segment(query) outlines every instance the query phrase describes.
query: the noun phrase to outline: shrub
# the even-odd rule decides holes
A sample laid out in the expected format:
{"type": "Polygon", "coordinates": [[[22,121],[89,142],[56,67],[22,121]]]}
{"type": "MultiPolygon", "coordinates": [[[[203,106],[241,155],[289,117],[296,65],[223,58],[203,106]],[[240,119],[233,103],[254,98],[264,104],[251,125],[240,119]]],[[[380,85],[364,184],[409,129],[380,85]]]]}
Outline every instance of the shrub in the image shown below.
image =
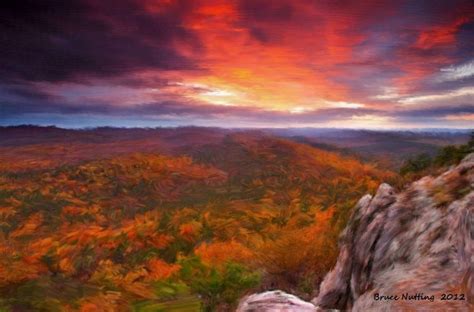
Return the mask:
{"type": "Polygon", "coordinates": [[[197,257],[191,257],[180,260],[181,269],[180,274],[181,279],[189,285],[191,291],[199,295],[203,303],[203,307],[205,311],[215,311],[219,305],[223,305],[230,307],[234,305],[238,299],[242,296],[245,291],[258,285],[260,281],[260,274],[252,272],[242,265],[232,262],[228,262],[219,267],[206,265],[197,257]]]}
{"type": "Polygon", "coordinates": [[[405,175],[409,173],[416,173],[424,170],[431,166],[433,161],[429,154],[424,153],[419,155],[414,158],[408,159],[403,165],[400,170],[401,175],[405,175]]]}

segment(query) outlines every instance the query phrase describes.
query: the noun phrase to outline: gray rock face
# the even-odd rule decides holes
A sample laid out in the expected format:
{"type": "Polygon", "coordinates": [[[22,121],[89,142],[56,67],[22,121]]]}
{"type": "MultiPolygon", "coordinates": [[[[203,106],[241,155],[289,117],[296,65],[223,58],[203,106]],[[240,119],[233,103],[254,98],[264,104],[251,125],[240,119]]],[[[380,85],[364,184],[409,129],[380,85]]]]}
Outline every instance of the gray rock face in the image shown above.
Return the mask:
{"type": "Polygon", "coordinates": [[[281,311],[290,312],[312,312],[319,311],[313,304],[302,300],[295,296],[278,290],[276,291],[270,291],[251,295],[243,299],[239,305],[237,312],[277,312],[281,311]]]}
{"type": "Polygon", "coordinates": [[[426,177],[414,183],[397,195],[391,186],[385,184],[381,185],[374,197],[367,195],[361,198],[355,208],[348,225],[342,234],[340,244],[340,253],[336,265],[326,276],[321,285],[318,297],[313,300],[311,304],[291,295],[278,291],[256,294],[243,299],[237,311],[326,311],[332,309],[360,311],[474,311],[474,154],[470,154],[457,167],[453,168],[436,178],[426,177]]]}
{"type": "Polygon", "coordinates": [[[414,183],[402,193],[396,194],[390,186],[382,184],[373,198],[366,196],[360,200],[342,237],[339,257],[335,268],[328,273],[321,285],[319,296],[312,301],[321,308],[333,308],[357,311],[474,311],[474,190],[474,155],[471,154],[458,166],[436,178],[426,177],[414,183]],[[443,294],[452,294],[463,300],[441,300],[443,294]],[[399,296],[397,298],[379,300],[383,296],[399,296]]]}

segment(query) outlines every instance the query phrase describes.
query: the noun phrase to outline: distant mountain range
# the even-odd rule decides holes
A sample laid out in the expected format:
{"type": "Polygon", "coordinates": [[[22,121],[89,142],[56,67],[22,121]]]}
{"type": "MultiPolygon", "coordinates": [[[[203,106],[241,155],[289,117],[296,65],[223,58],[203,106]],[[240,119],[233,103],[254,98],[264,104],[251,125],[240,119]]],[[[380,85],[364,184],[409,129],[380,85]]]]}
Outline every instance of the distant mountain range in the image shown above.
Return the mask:
{"type": "Polygon", "coordinates": [[[192,148],[221,141],[226,135],[233,133],[249,133],[281,137],[318,148],[357,157],[364,161],[376,163],[383,167],[397,170],[405,160],[422,153],[433,155],[438,151],[440,147],[453,144],[458,145],[468,141],[471,130],[449,129],[421,129],[397,131],[386,131],[320,128],[299,128],[259,129],[251,130],[196,127],[160,128],[116,128],[106,127],[76,130],[52,127],[44,127],[28,125],[21,126],[0,127],[0,147],[23,146],[34,144],[58,144],[67,143],[72,149],[81,147],[86,150],[90,144],[102,144],[94,147],[89,156],[82,153],[81,159],[96,154],[106,156],[119,155],[133,151],[137,152],[154,151],[171,154],[181,153],[192,148]]]}

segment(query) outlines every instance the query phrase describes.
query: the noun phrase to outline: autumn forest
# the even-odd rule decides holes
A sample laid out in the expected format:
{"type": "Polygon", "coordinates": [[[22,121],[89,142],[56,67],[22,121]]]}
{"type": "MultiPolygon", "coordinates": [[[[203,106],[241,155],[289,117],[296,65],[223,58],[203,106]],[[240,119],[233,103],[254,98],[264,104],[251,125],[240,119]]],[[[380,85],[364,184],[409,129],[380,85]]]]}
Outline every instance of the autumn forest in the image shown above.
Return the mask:
{"type": "Polygon", "coordinates": [[[359,156],[316,147],[262,131],[223,130],[210,128],[65,130],[59,128],[22,126],[2,128],[0,160],[0,311],[168,311],[231,310],[241,296],[250,291],[270,289],[284,289],[308,298],[315,294],[324,275],[335,263],[338,252],[338,238],[357,200],[365,194],[374,192],[382,181],[401,185],[410,177],[359,156]]]}

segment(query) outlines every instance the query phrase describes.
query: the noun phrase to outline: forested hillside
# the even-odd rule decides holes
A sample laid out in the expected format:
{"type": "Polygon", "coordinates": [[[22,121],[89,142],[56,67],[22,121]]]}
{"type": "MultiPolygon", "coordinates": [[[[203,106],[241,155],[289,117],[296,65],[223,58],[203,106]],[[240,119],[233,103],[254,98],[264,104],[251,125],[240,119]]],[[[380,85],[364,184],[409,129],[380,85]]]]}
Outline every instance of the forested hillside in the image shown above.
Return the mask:
{"type": "MultiPolygon", "coordinates": [[[[361,196],[376,189],[380,182],[394,180],[394,174],[334,153],[256,132],[231,132],[194,144],[156,144],[155,151],[136,147],[144,144],[134,139],[114,142],[57,142],[43,143],[40,150],[29,142],[20,146],[11,145],[2,147],[0,186],[0,309],[19,311],[174,311],[198,310],[201,305],[206,309],[230,309],[245,291],[278,288],[295,292],[303,296],[311,296],[324,275],[335,262],[337,254],[337,236],[346,223],[351,208],[361,196]],[[103,144],[113,145],[121,153],[111,153],[103,144]],[[65,149],[63,158],[56,153],[61,148],[65,149]],[[81,144],[87,144],[87,149],[77,148],[81,144]]],[[[169,141],[180,142],[179,134],[169,141]]]]}

